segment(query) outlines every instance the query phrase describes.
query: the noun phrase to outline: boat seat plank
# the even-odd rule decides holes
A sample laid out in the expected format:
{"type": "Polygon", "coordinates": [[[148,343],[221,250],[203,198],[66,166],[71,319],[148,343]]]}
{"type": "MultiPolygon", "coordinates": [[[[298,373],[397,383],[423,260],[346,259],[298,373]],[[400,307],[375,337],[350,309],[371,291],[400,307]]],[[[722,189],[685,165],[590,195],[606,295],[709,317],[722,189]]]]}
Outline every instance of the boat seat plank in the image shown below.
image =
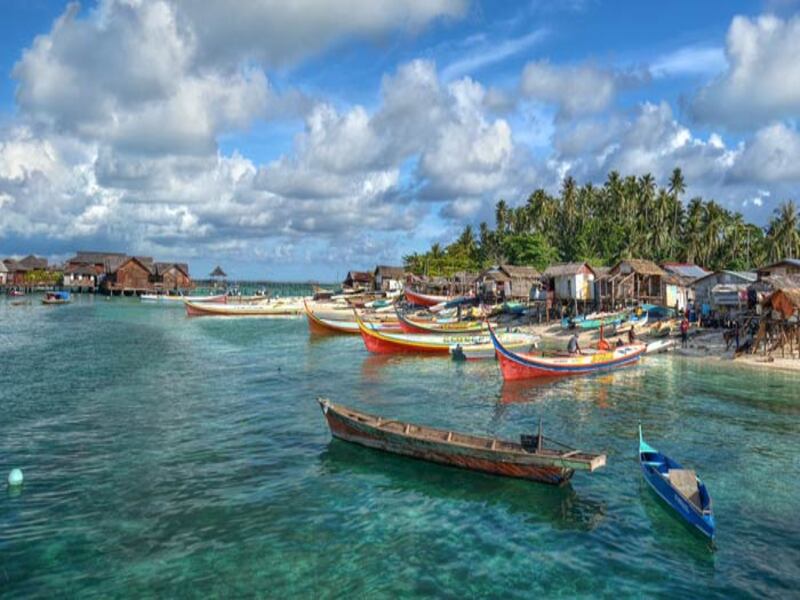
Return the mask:
{"type": "Polygon", "coordinates": [[[670,469],[668,473],[671,484],[685,497],[699,508],[701,508],[696,475],[695,471],[688,469],[670,469]]]}

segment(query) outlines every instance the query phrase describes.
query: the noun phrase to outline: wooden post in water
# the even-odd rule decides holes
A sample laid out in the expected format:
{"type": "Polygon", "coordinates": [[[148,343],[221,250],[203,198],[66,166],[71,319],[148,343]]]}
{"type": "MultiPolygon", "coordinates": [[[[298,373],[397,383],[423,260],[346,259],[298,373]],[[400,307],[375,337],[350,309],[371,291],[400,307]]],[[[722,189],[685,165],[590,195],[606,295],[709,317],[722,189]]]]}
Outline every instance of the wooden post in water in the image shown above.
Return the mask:
{"type": "Polygon", "coordinates": [[[537,440],[537,452],[541,451],[543,447],[543,428],[542,417],[540,417],[539,424],[537,440]]]}

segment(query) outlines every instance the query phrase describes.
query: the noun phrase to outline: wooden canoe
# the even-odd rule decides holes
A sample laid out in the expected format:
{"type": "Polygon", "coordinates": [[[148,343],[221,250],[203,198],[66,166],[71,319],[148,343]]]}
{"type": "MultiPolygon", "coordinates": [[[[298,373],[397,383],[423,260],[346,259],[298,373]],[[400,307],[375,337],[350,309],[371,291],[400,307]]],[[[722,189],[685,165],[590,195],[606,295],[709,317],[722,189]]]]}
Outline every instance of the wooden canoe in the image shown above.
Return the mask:
{"type": "Polygon", "coordinates": [[[495,475],[525,479],[555,485],[567,483],[576,470],[593,471],[606,465],[606,455],[578,451],[552,441],[563,448],[544,447],[545,438],[541,434],[541,427],[537,436],[523,436],[519,443],[437,429],[379,417],[334,404],[326,399],[318,399],[333,437],[371,448],[441,464],[495,475]]]}
{"type": "MultiPolygon", "coordinates": [[[[362,338],[367,349],[371,352],[377,354],[434,354],[447,355],[457,346],[467,349],[472,347],[491,343],[488,335],[479,333],[417,334],[397,333],[380,331],[365,323],[357,315],[357,320],[362,338]]],[[[504,333],[499,334],[507,344],[525,343],[529,346],[538,341],[538,337],[520,333],[504,333]]]]}
{"type": "Polygon", "coordinates": [[[655,449],[644,441],[640,424],[639,429],[639,459],[644,479],[659,498],[682,519],[701,533],[713,540],[715,534],[715,522],[710,496],[705,485],[694,471],[684,468],[681,464],[655,449]]]}
{"type": "Polygon", "coordinates": [[[232,317],[274,317],[297,316],[303,314],[303,303],[275,301],[258,304],[227,304],[201,303],[184,300],[187,315],[192,317],[203,316],[232,317]]]}
{"type": "Polygon", "coordinates": [[[199,302],[225,304],[228,298],[224,294],[203,296],[187,296],[177,295],[155,294],[141,294],[140,301],[144,303],[155,303],[179,306],[186,300],[193,302],[199,302]]]}
{"type": "Polygon", "coordinates": [[[613,369],[632,364],[638,361],[646,350],[646,345],[638,343],[620,346],[608,351],[602,351],[590,354],[546,356],[515,352],[504,345],[492,328],[490,328],[490,336],[496,350],[502,374],[505,380],[514,380],[541,377],[556,377],[588,374],[613,369]]]}
{"type": "Polygon", "coordinates": [[[431,307],[441,303],[450,301],[454,298],[447,296],[425,294],[408,289],[404,290],[406,299],[409,303],[421,306],[431,307]]]}
{"type": "MultiPolygon", "coordinates": [[[[304,307],[309,327],[309,332],[315,335],[360,335],[360,328],[354,317],[350,320],[336,319],[332,319],[326,318],[317,314],[305,300],[304,307]]],[[[395,323],[387,323],[379,321],[377,322],[369,322],[369,326],[374,329],[381,331],[392,332],[401,332],[400,327],[395,323]]]]}
{"type": "Polygon", "coordinates": [[[469,333],[487,331],[487,325],[482,321],[464,322],[440,323],[431,321],[425,322],[413,320],[397,310],[397,317],[400,328],[406,333],[419,334],[469,333]]]}

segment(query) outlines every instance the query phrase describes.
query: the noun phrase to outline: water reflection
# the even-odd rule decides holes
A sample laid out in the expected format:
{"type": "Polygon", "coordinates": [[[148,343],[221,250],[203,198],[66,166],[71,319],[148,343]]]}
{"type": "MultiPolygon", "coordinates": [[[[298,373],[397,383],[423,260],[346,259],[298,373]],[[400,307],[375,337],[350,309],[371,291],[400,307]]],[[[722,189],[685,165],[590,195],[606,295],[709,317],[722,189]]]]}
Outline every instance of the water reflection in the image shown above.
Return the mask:
{"type": "Polygon", "coordinates": [[[333,439],[320,455],[321,476],[343,475],[348,477],[387,478],[390,486],[394,490],[419,493],[437,500],[476,503],[504,508],[512,513],[525,515],[532,521],[547,521],[556,529],[594,530],[606,517],[606,502],[579,496],[570,483],[560,487],[467,471],[399,456],[333,439]]]}

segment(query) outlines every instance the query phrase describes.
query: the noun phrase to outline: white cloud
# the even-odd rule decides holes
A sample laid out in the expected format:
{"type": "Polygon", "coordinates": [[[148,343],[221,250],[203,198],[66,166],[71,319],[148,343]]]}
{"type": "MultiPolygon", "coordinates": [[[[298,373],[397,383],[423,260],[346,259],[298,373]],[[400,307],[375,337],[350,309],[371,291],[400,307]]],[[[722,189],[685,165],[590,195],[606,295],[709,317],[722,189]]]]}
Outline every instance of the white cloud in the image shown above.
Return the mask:
{"type": "Polygon", "coordinates": [[[729,67],[721,76],[700,90],[692,102],[691,108],[695,118],[702,121],[746,128],[756,123],[763,123],[781,118],[798,117],[800,111],[800,15],[785,20],[769,15],[755,18],[735,17],[728,31],[726,43],[726,55],[729,67]]]}
{"type": "Polygon", "coordinates": [[[472,74],[487,66],[499,63],[537,44],[544,39],[547,33],[545,29],[538,29],[523,36],[504,40],[498,43],[482,44],[480,48],[471,52],[443,68],[441,75],[443,80],[450,81],[456,78],[472,74]]]}
{"type": "Polygon", "coordinates": [[[748,143],[746,148],[738,157],[731,170],[730,177],[735,180],[766,183],[783,182],[800,182],[800,133],[781,123],[775,123],[757,131],[752,140],[748,143]]]}
{"type": "Polygon", "coordinates": [[[613,100],[617,88],[614,72],[588,65],[566,66],[553,66],[547,61],[527,63],[522,75],[521,88],[524,95],[537,100],[558,105],[561,116],[566,117],[599,112],[607,108],[613,100]]]}
{"type": "Polygon", "coordinates": [[[651,74],[656,78],[705,75],[703,76],[715,75],[723,71],[727,65],[723,49],[719,47],[697,46],[687,46],[658,57],[650,63],[649,69],[651,74]]]}

